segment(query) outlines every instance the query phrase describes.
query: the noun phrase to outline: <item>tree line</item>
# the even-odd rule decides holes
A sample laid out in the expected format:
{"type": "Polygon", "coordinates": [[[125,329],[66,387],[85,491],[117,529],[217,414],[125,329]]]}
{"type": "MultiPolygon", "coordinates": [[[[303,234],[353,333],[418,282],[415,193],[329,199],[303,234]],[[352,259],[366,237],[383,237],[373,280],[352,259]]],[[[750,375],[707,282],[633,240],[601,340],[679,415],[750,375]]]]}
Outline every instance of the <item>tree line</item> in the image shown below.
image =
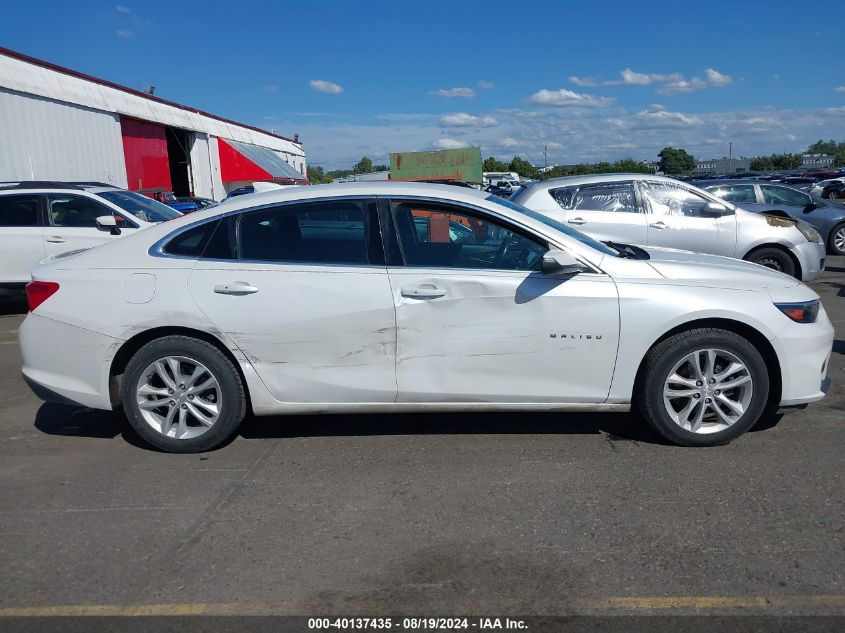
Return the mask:
{"type": "MultiPolygon", "coordinates": [[[[590,164],[558,165],[543,171],[517,155],[509,162],[500,161],[491,156],[483,160],[483,172],[516,172],[521,178],[532,179],[544,179],[564,176],[622,172],[639,173],[652,173],[656,170],[652,165],[639,162],[631,158],[624,158],[611,163],[606,161],[590,164]]],[[[367,156],[363,156],[351,169],[326,171],[319,165],[308,166],[308,177],[312,184],[330,183],[335,179],[360,174],[390,170],[388,165],[381,164],[375,165],[367,156]]],[[[664,147],[658,154],[659,161],[658,168],[663,173],[673,175],[688,175],[695,169],[696,163],[695,158],[683,148],[664,147]]],[[[782,153],[756,157],[751,162],[750,167],[751,171],[772,171],[796,169],[802,165],[802,155],[794,153],[782,153]]],[[[807,148],[806,154],[826,154],[834,156],[834,166],[845,166],[845,141],[837,142],[833,139],[826,141],[820,139],[807,148]]]]}

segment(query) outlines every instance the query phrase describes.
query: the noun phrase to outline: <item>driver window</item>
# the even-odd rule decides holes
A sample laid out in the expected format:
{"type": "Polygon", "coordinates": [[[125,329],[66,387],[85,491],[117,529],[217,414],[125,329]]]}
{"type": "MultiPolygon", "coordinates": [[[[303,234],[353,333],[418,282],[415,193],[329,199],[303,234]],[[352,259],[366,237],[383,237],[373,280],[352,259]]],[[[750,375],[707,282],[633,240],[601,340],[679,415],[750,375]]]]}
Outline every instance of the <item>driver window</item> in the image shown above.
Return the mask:
{"type": "Polygon", "coordinates": [[[490,219],[460,209],[420,202],[391,201],[391,209],[395,220],[400,244],[406,265],[413,266],[444,267],[528,271],[539,270],[543,254],[548,250],[547,245],[533,240],[490,219]]]}
{"type": "Polygon", "coordinates": [[[97,228],[96,219],[101,216],[114,215],[119,227],[124,227],[121,221],[126,222],[123,218],[104,205],[83,196],[69,195],[59,195],[51,194],[48,199],[48,215],[50,225],[56,227],[72,227],[97,228]]]}
{"type": "Polygon", "coordinates": [[[712,221],[712,216],[702,213],[709,200],[690,190],[669,183],[643,181],[641,185],[643,194],[648,204],[651,214],[666,216],[678,216],[707,218],[712,221]]]}

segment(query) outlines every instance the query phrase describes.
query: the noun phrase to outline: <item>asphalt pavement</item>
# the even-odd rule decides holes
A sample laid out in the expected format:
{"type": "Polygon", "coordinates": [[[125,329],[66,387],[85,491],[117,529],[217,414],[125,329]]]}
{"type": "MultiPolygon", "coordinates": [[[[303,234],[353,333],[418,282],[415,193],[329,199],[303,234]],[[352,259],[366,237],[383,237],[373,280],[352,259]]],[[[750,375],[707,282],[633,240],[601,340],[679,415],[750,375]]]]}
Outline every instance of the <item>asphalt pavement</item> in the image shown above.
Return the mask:
{"type": "Polygon", "coordinates": [[[845,258],[830,258],[826,275],[813,284],[837,329],[829,372],[834,384],[826,400],[753,430],[730,445],[708,450],[664,445],[632,414],[467,414],[326,416],[248,419],[239,437],[225,448],[203,455],[170,455],[149,450],[129,429],[120,414],[40,403],[22,383],[16,331],[23,317],[15,305],[0,304],[0,533],[0,619],[14,617],[17,624],[46,616],[166,616],[204,614],[384,615],[515,614],[845,614],[845,511],[845,258]]]}

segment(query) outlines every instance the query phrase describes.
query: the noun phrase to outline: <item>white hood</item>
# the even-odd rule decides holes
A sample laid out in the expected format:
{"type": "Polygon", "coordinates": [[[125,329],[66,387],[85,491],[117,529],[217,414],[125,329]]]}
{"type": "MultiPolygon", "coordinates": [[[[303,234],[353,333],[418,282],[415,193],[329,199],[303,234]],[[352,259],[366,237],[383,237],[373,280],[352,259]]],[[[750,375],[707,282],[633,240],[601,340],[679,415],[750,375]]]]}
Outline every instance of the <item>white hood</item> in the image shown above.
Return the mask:
{"type": "Polygon", "coordinates": [[[801,282],[792,277],[757,264],[726,257],[664,248],[649,247],[645,249],[650,257],[648,264],[661,275],[669,279],[695,281],[735,288],[785,288],[798,286],[801,282]]]}

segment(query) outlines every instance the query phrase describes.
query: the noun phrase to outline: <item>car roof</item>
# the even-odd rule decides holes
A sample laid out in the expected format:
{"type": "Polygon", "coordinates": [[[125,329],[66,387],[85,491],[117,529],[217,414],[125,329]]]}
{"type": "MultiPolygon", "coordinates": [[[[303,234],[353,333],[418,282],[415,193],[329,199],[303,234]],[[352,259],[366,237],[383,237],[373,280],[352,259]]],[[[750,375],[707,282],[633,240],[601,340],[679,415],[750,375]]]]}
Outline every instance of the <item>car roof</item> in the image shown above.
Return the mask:
{"type": "Polygon", "coordinates": [[[366,181],[362,182],[337,183],[290,187],[228,198],[212,209],[209,216],[229,211],[290,200],[304,200],[348,196],[417,196],[422,197],[431,196],[469,202],[486,199],[490,194],[473,188],[457,187],[452,185],[417,182],[366,181]]]}
{"type": "Polygon", "coordinates": [[[670,177],[639,173],[601,173],[597,174],[580,175],[552,178],[535,182],[530,184],[524,189],[525,193],[540,190],[584,184],[590,184],[637,180],[663,181],[668,182],[677,183],[682,181],[670,177]]]}
{"type": "Polygon", "coordinates": [[[81,188],[71,183],[55,181],[12,181],[8,182],[0,182],[0,191],[8,191],[13,190],[17,191],[26,190],[74,190],[79,191],[81,188]]]}

